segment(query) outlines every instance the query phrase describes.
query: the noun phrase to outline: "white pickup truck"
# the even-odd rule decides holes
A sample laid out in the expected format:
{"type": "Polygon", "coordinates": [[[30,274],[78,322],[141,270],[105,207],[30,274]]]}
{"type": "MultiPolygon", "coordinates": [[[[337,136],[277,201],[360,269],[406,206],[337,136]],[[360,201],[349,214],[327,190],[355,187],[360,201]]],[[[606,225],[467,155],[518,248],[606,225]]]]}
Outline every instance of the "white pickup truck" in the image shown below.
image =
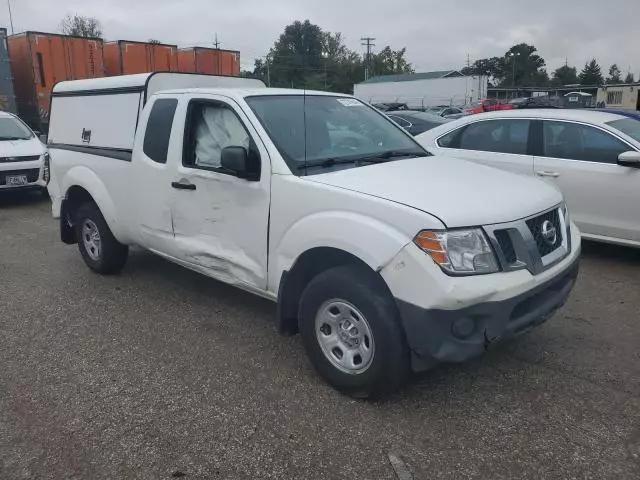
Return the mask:
{"type": "Polygon", "coordinates": [[[280,332],[300,332],[311,363],[331,385],[356,397],[378,396],[394,390],[414,371],[424,370],[440,362],[459,362],[481,354],[489,345],[539,325],[567,300],[579,270],[580,234],[570,219],[560,192],[540,181],[447,157],[430,156],[412,137],[378,111],[350,96],[297,90],[268,89],[255,80],[172,74],[149,74],[58,83],[54,89],[50,122],[51,181],[49,185],[54,217],[59,217],[62,241],[77,245],[89,268],[105,275],[119,272],[125,265],[130,245],[141,246],[171,261],[277,302],[277,320],[280,332]]]}

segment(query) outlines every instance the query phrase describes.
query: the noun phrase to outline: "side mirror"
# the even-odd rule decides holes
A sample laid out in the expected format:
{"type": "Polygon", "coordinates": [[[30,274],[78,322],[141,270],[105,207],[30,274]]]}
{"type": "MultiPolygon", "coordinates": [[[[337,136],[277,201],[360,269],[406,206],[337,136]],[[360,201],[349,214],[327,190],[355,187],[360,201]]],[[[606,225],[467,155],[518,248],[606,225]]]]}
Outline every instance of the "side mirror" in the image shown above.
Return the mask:
{"type": "Polygon", "coordinates": [[[231,172],[240,178],[253,181],[259,180],[260,174],[260,168],[259,159],[256,160],[244,147],[232,146],[224,148],[221,153],[221,167],[231,172]]]}
{"type": "Polygon", "coordinates": [[[636,151],[626,151],[628,152],[621,153],[618,158],[618,164],[624,166],[640,168],[640,152],[636,151]]]}

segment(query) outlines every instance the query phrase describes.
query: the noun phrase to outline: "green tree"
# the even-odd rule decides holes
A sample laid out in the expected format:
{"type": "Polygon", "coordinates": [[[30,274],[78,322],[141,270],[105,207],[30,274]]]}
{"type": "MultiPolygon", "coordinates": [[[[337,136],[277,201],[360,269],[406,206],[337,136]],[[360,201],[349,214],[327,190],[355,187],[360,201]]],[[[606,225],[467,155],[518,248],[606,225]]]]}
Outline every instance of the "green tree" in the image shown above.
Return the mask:
{"type": "Polygon", "coordinates": [[[344,44],[342,36],[340,33],[325,32],[323,43],[323,89],[336,92],[351,93],[353,90],[353,85],[361,81],[364,77],[364,66],[361,55],[347,48],[344,44]]]}
{"type": "Polygon", "coordinates": [[[564,65],[555,70],[552,75],[552,84],[556,86],[577,84],[579,83],[577,71],[576,67],[569,67],[568,65],[564,65]]]}
{"type": "MultiPolygon", "coordinates": [[[[325,32],[318,26],[307,21],[297,21],[286,27],[265,58],[255,59],[252,77],[261,79],[270,86],[327,90],[346,93],[353,93],[353,85],[364,80],[366,62],[362,56],[346,47],[342,35],[338,33],[325,32]]],[[[394,50],[388,46],[371,56],[371,75],[379,75],[414,72],[412,67],[405,57],[407,49],[394,50]]]]}
{"type": "Polygon", "coordinates": [[[503,77],[501,83],[502,86],[521,85],[526,85],[539,86],[547,84],[549,80],[545,67],[545,60],[538,54],[535,46],[522,43],[513,46],[504,54],[504,62],[503,77]]]}
{"type": "Polygon", "coordinates": [[[465,67],[460,71],[465,75],[476,75],[478,76],[483,75],[489,77],[489,81],[493,84],[497,84],[504,75],[505,63],[503,58],[499,57],[493,57],[489,58],[476,60],[470,67],[465,67]]]}
{"type": "Polygon", "coordinates": [[[325,37],[320,27],[306,20],[303,22],[297,21],[287,26],[268,54],[266,59],[258,59],[255,63],[254,73],[259,77],[269,81],[270,85],[275,87],[304,88],[319,88],[323,83],[324,61],[323,54],[325,37]]]}
{"type": "Polygon", "coordinates": [[[617,84],[622,83],[622,79],[621,77],[622,73],[617,64],[612,64],[609,70],[609,76],[606,81],[607,84],[617,84]]]}
{"type": "Polygon", "coordinates": [[[149,38],[148,43],[153,44],[161,44],[161,42],[159,40],[155,39],[150,39],[149,38]]]}
{"type": "Polygon", "coordinates": [[[463,68],[461,72],[466,75],[485,75],[489,77],[489,81],[495,85],[499,84],[504,86],[519,85],[544,85],[548,83],[549,79],[545,67],[545,60],[538,54],[535,46],[522,43],[513,46],[501,57],[492,57],[478,60],[474,62],[472,66],[463,68]]]}
{"type": "Polygon", "coordinates": [[[579,80],[581,85],[601,85],[605,82],[602,74],[601,69],[595,58],[586,63],[584,67],[579,76],[579,80]]]}
{"type": "Polygon", "coordinates": [[[396,51],[392,50],[390,46],[387,46],[376,54],[372,54],[373,75],[382,75],[395,74],[414,73],[412,66],[405,58],[406,48],[396,51]]]}
{"type": "Polygon", "coordinates": [[[102,38],[103,34],[102,26],[99,20],[93,17],[80,16],[76,14],[72,15],[68,13],[63,19],[60,25],[60,30],[63,34],[83,37],[96,38],[102,38]]]}
{"type": "Polygon", "coordinates": [[[624,83],[633,83],[635,82],[635,78],[633,73],[632,72],[628,72],[626,77],[625,78],[624,83]]]}

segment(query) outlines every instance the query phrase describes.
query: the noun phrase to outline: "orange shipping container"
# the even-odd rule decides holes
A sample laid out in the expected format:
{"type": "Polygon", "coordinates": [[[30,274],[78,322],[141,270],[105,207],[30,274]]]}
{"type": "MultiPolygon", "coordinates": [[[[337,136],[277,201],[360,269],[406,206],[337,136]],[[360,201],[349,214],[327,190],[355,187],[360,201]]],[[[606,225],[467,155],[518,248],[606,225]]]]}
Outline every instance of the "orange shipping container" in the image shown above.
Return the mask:
{"type": "Polygon", "coordinates": [[[121,40],[121,41],[107,43],[104,47],[104,57],[107,76],[111,76],[152,72],[162,71],[165,72],[173,72],[178,71],[177,46],[173,45],[128,41],[121,40]]]}
{"type": "Polygon", "coordinates": [[[178,68],[180,72],[191,73],[196,73],[216,75],[240,76],[240,51],[220,50],[212,48],[200,47],[194,47],[187,49],[178,50],[178,68]]]}
{"type": "Polygon", "coordinates": [[[11,63],[14,79],[14,87],[19,115],[31,126],[44,132],[47,130],[50,104],[50,93],[55,83],[59,81],[103,77],[105,73],[103,59],[103,40],[96,38],[86,38],[39,32],[26,32],[8,37],[8,41],[11,54],[11,63]]]}

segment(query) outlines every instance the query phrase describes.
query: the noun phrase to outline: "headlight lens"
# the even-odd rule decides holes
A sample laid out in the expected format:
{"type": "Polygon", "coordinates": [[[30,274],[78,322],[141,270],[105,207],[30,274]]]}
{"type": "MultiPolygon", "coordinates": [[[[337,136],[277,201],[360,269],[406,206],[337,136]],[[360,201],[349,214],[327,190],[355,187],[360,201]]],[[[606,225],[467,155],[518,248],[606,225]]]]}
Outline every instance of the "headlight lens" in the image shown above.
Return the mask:
{"type": "Polygon", "coordinates": [[[48,184],[50,180],[50,157],[49,153],[45,153],[43,157],[43,180],[48,184]]]}
{"type": "Polygon", "coordinates": [[[567,226],[567,228],[570,224],[570,222],[569,211],[566,203],[563,203],[561,208],[564,219],[567,226]]]}
{"type": "Polygon", "coordinates": [[[493,273],[500,270],[494,253],[482,229],[469,229],[467,230],[435,231],[421,231],[414,239],[414,243],[425,252],[446,272],[454,274],[480,274],[493,273]]]}

